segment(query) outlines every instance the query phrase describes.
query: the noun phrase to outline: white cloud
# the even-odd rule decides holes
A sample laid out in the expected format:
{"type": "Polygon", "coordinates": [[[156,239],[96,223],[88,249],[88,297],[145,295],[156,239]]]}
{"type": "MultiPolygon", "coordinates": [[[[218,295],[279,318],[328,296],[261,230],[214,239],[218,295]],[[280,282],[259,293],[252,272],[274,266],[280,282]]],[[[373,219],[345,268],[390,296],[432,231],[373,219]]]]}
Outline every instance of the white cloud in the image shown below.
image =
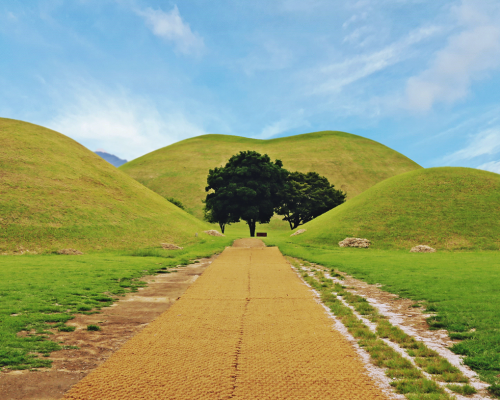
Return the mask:
{"type": "Polygon", "coordinates": [[[360,44],[364,45],[364,44],[368,43],[373,36],[373,28],[366,26],[361,27],[354,30],[343,38],[343,43],[356,44],[360,44]]]}
{"type": "Polygon", "coordinates": [[[452,103],[467,97],[472,80],[481,78],[488,71],[500,67],[500,8],[498,4],[490,1],[476,0],[463,0],[461,6],[456,10],[462,30],[459,34],[451,37],[445,47],[437,53],[429,68],[417,76],[412,77],[407,81],[406,95],[409,108],[420,111],[427,111],[437,102],[452,103]]]}
{"type": "Polygon", "coordinates": [[[444,157],[444,161],[453,163],[459,161],[468,160],[482,156],[494,155],[500,152],[500,128],[491,128],[481,132],[474,136],[468,146],[449,155],[444,157]]]}
{"type": "Polygon", "coordinates": [[[180,15],[178,8],[175,6],[170,12],[165,12],[160,9],[156,10],[149,8],[142,11],[137,11],[137,13],[144,18],[147,24],[151,29],[154,34],[166,40],[174,43],[176,47],[181,53],[198,55],[204,50],[204,40],[197,33],[192,31],[189,25],[185,23],[180,15]]]}
{"type": "Polygon", "coordinates": [[[434,26],[428,26],[413,31],[405,37],[385,47],[378,51],[353,57],[342,62],[320,67],[314,71],[308,71],[308,75],[313,77],[313,79],[320,82],[313,85],[312,93],[314,94],[331,92],[336,93],[340,92],[342,88],[402,61],[410,56],[410,47],[436,34],[442,30],[438,27],[434,26]]]}
{"type": "Polygon", "coordinates": [[[284,118],[267,125],[263,128],[260,134],[253,137],[259,139],[269,139],[274,137],[291,129],[296,128],[300,126],[309,126],[309,123],[303,118],[304,110],[299,110],[295,115],[295,117],[289,118],[284,118]]]}
{"type": "Polygon", "coordinates": [[[477,167],[476,168],[500,174],[500,161],[493,161],[481,165],[477,167]]]}
{"type": "Polygon", "coordinates": [[[360,14],[355,14],[353,15],[347,20],[343,23],[342,28],[344,29],[348,28],[351,24],[358,22],[359,20],[363,20],[366,19],[367,13],[364,13],[360,14]]]}
{"type": "Polygon", "coordinates": [[[103,148],[111,153],[130,160],[149,152],[189,137],[205,134],[205,131],[187,118],[182,111],[175,111],[174,107],[169,107],[172,111],[165,113],[160,113],[154,103],[143,98],[132,97],[123,91],[110,92],[101,88],[94,84],[82,82],[66,88],[69,98],[59,99],[60,106],[58,115],[44,125],[76,140],[90,149],[103,148]]]}

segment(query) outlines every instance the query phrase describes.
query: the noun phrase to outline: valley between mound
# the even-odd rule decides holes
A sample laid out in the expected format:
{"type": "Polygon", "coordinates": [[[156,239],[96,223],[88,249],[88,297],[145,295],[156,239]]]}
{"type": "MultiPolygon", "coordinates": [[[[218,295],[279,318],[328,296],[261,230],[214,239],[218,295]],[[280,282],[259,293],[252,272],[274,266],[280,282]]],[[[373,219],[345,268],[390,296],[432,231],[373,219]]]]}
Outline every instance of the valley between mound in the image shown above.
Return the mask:
{"type": "Polygon", "coordinates": [[[226,164],[230,157],[242,151],[253,150],[263,154],[268,154],[272,160],[279,159],[283,162],[284,168],[290,171],[310,172],[314,171],[327,178],[336,188],[347,192],[347,199],[353,198],[380,181],[402,173],[423,168],[408,158],[382,144],[361,136],[337,131],[322,131],[268,140],[261,140],[235,136],[214,134],[200,136],[184,140],[154,151],[122,165],[119,169],[150,189],[166,198],[172,197],[181,201],[188,211],[199,218],[203,218],[202,201],[206,197],[205,188],[209,170],[226,164]]]}

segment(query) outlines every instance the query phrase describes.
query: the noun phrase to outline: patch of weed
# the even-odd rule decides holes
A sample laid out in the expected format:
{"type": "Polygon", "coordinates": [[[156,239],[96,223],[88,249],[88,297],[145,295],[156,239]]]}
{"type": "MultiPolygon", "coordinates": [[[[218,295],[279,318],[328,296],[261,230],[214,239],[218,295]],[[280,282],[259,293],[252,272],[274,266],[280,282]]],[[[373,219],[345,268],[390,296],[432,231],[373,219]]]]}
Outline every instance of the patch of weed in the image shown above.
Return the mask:
{"type": "Polygon", "coordinates": [[[450,332],[449,335],[450,339],[455,340],[459,340],[472,339],[474,336],[474,332],[450,332]]]}
{"type": "Polygon", "coordinates": [[[449,384],[445,386],[452,391],[461,395],[468,396],[472,395],[477,393],[477,390],[473,387],[467,384],[465,385],[449,384]]]}
{"type": "Polygon", "coordinates": [[[417,393],[415,394],[434,393],[444,393],[443,389],[435,382],[427,379],[404,379],[391,382],[391,386],[395,388],[398,393],[402,394],[417,393]]]}
{"type": "Polygon", "coordinates": [[[500,384],[494,384],[488,387],[489,394],[490,393],[495,396],[499,398],[500,398],[500,384]]]}
{"type": "Polygon", "coordinates": [[[419,343],[412,337],[404,332],[399,328],[394,326],[385,320],[380,320],[377,325],[377,334],[383,338],[387,338],[392,341],[398,344],[402,347],[408,349],[419,349],[419,343]]]}
{"type": "Polygon", "coordinates": [[[61,326],[57,329],[61,332],[71,332],[75,331],[76,327],[72,326],[63,325],[65,326],[61,326]]]}
{"type": "Polygon", "coordinates": [[[87,331],[100,331],[101,329],[102,328],[98,326],[93,324],[91,324],[87,326],[87,331]]]}

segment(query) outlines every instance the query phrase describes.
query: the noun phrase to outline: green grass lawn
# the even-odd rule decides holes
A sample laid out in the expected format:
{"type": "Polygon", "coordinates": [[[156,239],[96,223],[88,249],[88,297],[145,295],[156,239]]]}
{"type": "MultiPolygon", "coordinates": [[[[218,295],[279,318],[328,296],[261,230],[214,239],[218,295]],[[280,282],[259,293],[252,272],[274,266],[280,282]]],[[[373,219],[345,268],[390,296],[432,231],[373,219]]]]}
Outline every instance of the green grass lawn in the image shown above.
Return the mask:
{"type": "Polygon", "coordinates": [[[42,255],[0,256],[0,368],[24,369],[50,366],[50,361],[42,357],[62,348],[60,343],[51,342],[49,328],[68,329],[64,323],[71,319],[75,313],[97,312],[100,308],[110,305],[122,295],[143,285],[140,280],[141,276],[154,273],[163,268],[170,268],[180,264],[187,264],[190,260],[207,256],[223,250],[225,246],[231,245],[232,239],[219,237],[209,237],[199,243],[180,250],[171,251],[154,248],[108,253],[97,253],[78,256],[42,255]],[[17,333],[26,330],[32,332],[26,337],[18,337],[17,333]]]}
{"type": "Polygon", "coordinates": [[[428,320],[433,329],[447,329],[452,337],[463,340],[451,349],[455,352],[465,356],[464,362],[480,374],[481,378],[492,384],[500,382],[500,293],[500,254],[494,251],[474,252],[441,252],[425,254],[393,250],[334,248],[300,246],[281,235],[266,239],[267,245],[276,244],[284,254],[300,258],[342,271],[371,284],[379,283],[383,285],[382,289],[414,300],[424,300],[427,310],[436,312],[437,316],[428,320]]]}

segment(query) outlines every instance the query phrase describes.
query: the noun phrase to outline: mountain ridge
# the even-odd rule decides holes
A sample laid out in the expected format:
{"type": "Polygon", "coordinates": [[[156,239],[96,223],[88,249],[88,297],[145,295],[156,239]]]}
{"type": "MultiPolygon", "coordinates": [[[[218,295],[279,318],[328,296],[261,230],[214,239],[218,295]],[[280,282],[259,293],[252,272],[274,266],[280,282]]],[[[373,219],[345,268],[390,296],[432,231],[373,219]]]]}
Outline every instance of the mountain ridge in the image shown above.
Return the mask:
{"type": "Polygon", "coordinates": [[[106,161],[118,168],[119,167],[129,161],[122,159],[113,154],[103,151],[96,150],[94,153],[98,155],[106,161]]]}

